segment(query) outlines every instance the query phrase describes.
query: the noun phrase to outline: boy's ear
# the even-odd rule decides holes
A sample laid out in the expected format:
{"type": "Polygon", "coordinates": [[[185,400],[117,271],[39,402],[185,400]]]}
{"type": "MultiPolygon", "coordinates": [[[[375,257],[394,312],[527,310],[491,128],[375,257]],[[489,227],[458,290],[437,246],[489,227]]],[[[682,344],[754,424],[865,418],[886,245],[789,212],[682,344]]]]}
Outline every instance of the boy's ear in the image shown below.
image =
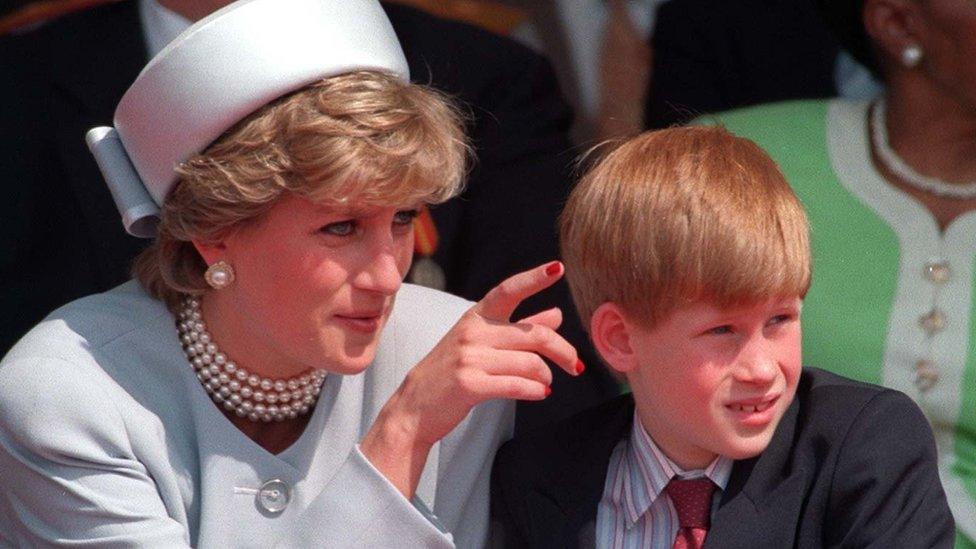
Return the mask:
{"type": "Polygon", "coordinates": [[[590,335],[596,349],[608,365],[615,370],[622,373],[630,372],[636,366],[636,359],[631,342],[631,332],[630,325],[626,320],[624,312],[616,303],[608,302],[597,307],[590,320],[590,335]]]}

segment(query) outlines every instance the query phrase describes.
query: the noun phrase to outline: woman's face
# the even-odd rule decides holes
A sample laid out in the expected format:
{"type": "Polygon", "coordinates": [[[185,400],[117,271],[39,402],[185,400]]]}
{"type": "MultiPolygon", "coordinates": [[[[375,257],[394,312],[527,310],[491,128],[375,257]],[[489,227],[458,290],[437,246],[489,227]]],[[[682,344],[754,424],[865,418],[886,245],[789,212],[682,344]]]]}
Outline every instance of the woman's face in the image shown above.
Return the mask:
{"type": "Polygon", "coordinates": [[[413,208],[334,206],[326,207],[297,196],[285,194],[260,221],[236,231],[223,241],[222,257],[234,267],[237,280],[230,286],[212,294],[214,318],[209,318],[206,297],[203,310],[209,323],[220,322],[220,329],[211,327],[218,345],[227,347],[220,337],[231,338],[234,348],[225,348],[229,356],[250,370],[277,377],[288,377],[312,368],[353,375],[365,369],[373,360],[381,330],[391,311],[395,296],[410,265],[413,251],[412,221],[417,212],[413,208]]]}

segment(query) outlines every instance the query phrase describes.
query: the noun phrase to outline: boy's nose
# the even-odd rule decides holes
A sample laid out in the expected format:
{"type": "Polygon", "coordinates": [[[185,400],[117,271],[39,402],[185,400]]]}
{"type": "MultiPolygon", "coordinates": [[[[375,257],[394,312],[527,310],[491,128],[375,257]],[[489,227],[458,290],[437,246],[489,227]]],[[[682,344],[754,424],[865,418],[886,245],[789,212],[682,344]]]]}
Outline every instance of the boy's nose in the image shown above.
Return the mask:
{"type": "Polygon", "coordinates": [[[759,384],[769,384],[774,381],[778,371],[777,361],[771,356],[760,353],[742,357],[735,372],[737,380],[744,383],[759,384]]]}

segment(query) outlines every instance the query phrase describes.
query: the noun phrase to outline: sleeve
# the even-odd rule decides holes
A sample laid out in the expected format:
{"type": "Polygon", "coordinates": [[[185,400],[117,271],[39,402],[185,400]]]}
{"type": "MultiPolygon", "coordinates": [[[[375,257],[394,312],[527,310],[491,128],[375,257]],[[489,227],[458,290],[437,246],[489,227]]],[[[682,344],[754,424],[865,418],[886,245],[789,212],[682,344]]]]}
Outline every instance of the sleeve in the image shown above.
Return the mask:
{"type": "Polygon", "coordinates": [[[510,401],[492,401],[476,407],[466,420],[440,442],[436,499],[432,513],[422,501],[408,501],[361,453],[358,446],[301,517],[296,527],[275,545],[282,547],[376,547],[475,548],[485,546],[488,534],[488,487],[491,464],[497,447],[511,435],[514,407],[510,401]]]}
{"type": "Polygon", "coordinates": [[[0,541],[17,546],[45,546],[67,543],[77,547],[128,547],[134,546],[188,547],[190,542],[185,526],[169,515],[153,480],[130,446],[120,412],[107,395],[83,376],[70,363],[51,359],[25,359],[0,365],[0,541]]]}
{"type": "Polygon", "coordinates": [[[476,407],[465,421],[441,445],[437,493],[434,508],[435,513],[453,535],[458,547],[465,548],[485,547],[489,537],[489,502],[492,465],[497,449],[512,436],[515,411],[515,402],[503,400],[492,400],[476,407]]]}
{"type": "Polygon", "coordinates": [[[440,530],[437,518],[430,513],[422,502],[409,502],[364,456],[357,445],[337,472],[298,520],[290,531],[273,544],[277,547],[332,547],[355,548],[386,547],[423,547],[433,549],[455,547],[452,534],[440,530]]]}
{"type": "Polygon", "coordinates": [[[952,547],[954,536],[954,523],[939,479],[935,444],[929,424],[917,406],[904,394],[893,391],[883,391],[869,401],[861,411],[846,435],[837,461],[824,529],[824,544],[829,547],[952,547]]]}

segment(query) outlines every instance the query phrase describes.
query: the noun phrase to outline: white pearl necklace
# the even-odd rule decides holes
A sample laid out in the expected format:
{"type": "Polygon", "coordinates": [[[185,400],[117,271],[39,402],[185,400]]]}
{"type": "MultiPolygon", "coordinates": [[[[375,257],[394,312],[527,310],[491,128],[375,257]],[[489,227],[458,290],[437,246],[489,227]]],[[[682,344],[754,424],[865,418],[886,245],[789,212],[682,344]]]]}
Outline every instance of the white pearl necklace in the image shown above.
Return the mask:
{"type": "Polygon", "coordinates": [[[900,158],[890,146],[885,120],[886,102],[880,98],[875,104],[871,113],[871,126],[873,141],[878,158],[886,168],[896,175],[904,182],[920,190],[944,197],[963,199],[976,198],[976,182],[969,182],[962,184],[949,183],[940,179],[923,175],[918,173],[900,158]]]}
{"type": "Polygon", "coordinates": [[[326,375],[325,370],[318,370],[287,380],[266,378],[252,374],[228,359],[217,347],[203,322],[199,300],[192,297],[186,297],[180,312],[177,327],[184,350],[205,390],[217,404],[241,417],[246,417],[250,420],[268,422],[295,418],[308,413],[315,405],[326,375]]]}

